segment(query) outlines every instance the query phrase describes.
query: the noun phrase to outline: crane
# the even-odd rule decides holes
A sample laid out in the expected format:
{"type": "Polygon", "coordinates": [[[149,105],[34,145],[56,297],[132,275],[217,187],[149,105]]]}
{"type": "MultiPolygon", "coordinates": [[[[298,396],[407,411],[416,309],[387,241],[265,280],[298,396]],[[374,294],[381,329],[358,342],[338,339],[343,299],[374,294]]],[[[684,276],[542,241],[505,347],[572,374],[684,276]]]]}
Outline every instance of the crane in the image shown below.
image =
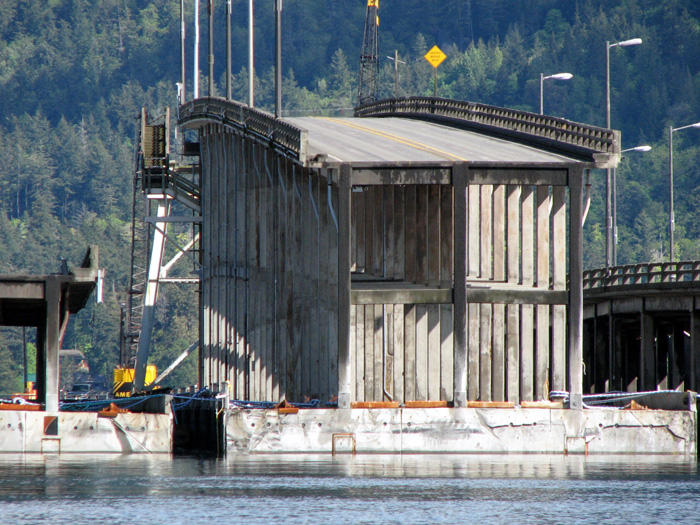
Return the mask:
{"type": "Polygon", "coordinates": [[[378,31],[379,19],[378,14],[379,4],[379,0],[367,0],[366,18],[365,21],[363,43],[361,55],[358,101],[360,106],[376,101],[377,96],[378,56],[378,31]]]}

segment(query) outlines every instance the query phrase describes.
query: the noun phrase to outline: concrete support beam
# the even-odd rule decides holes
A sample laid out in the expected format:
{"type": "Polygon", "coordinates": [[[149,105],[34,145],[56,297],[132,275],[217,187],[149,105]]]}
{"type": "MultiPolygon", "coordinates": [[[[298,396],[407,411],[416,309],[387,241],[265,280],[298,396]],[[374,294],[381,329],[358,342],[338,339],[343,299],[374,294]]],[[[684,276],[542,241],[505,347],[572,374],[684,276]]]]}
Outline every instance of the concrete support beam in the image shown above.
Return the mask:
{"type": "Polygon", "coordinates": [[[454,262],[454,315],[453,319],[454,327],[454,389],[453,398],[455,407],[466,407],[467,379],[467,280],[467,248],[466,244],[467,234],[467,218],[466,195],[468,171],[467,164],[456,164],[452,174],[454,193],[454,226],[453,230],[454,262]]]}
{"type": "Polygon", "coordinates": [[[569,175],[570,203],[570,225],[569,266],[570,286],[569,321],[569,377],[570,407],[577,409],[582,408],[583,377],[583,347],[582,343],[583,331],[583,268],[582,257],[583,253],[582,232],[583,202],[583,167],[570,168],[569,175]]]}
{"type": "Polygon", "coordinates": [[[50,415],[57,415],[59,408],[58,394],[59,390],[59,347],[60,321],[62,305],[61,288],[61,280],[59,276],[49,276],[46,281],[46,335],[44,343],[45,397],[45,411],[50,415]]]}
{"type": "Polygon", "coordinates": [[[698,366],[698,360],[700,357],[700,310],[697,309],[700,305],[696,304],[694,309],[690,312],[690,323],[691,343],[688,375],[689,379],[689,384],[687,388],[693,391],[697,391],[700,386],[700,370],[698,366]]]}
{"type": "Polygon", "coordinates": [[[655,360],[655,329],[653,317],[644,310],[640,314],[640,335],[641,333],[640,341],[639,388],[640,391],[655,389],[655,369],[656,365],[655,360]]]}
{"type": "Polygon", "coordinates": [[[352,193],[351,182],[351,166],[346,164],[340,167],[338,185],[338,329],[338,408],[349,408],[352,400],[352,375],[350,354],[351,268],[351,205],[352,193]]]}

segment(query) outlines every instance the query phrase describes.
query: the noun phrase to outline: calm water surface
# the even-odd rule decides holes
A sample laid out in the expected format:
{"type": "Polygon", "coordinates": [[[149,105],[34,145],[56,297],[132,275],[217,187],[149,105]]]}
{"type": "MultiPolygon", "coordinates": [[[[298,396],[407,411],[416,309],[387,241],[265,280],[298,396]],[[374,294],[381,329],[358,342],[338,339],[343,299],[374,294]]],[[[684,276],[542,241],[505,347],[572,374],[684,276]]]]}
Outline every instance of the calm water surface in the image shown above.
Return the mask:
{"type": "Polygon", "coordinates": [[[74,456],[0,455],[0,523],[102,524],[121,523],[137,524],[320,523],[344,524],[365,523],[633,523],[700,523],[700,476],[696,459],[640,456],[602,457],[520,455],[498,456],[451,455],[362,455],[242,456],[219,460],[156,456],[74,456]]]}

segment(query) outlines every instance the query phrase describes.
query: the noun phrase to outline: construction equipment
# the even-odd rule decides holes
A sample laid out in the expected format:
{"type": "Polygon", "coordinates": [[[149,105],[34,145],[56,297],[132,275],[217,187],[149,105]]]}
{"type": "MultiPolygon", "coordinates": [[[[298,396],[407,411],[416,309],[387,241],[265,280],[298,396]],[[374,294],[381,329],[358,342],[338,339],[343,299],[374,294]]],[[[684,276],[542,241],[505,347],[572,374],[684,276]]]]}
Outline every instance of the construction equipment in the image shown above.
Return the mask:
{"type": "Polygon", "coordinates": [[[377,97],[378,57],[378,34],[379,18],[378,14],[379,4],[379,0],[367,0],[366,18],[365,21],[363,43],[360,62],[360,71],[358,101],[360,106],[376,101],[377,97]]]}
{"type": "MultiPolygon", "coordinates": [[[[135,373],[135,368],[128,368],[118,367],[114,369],[113,384],[112,393],[114,397],[130,397],[132,392],[135,373]]],[[[148,386],[155,382],[157,374],[157,367],[154,365],[147,365],[145,375],[144,386],[148,386]]]]}
{"type": "MultiPolygon", "coordinates": [[[[131,275],[127,307],[123,307],[120,366],[114,371],[116,384],[118,375],[120,384],[129,384],[131,391],[139,391],[155,380],[156,372],[149,381],[151,364],[147,366],[151,348],[151,335],[155,320],[155,307],[159,286],[164,283],[199,284],[199,277],[187,277],[169,278],[168,273],[176,262],[186,254],[192,253],[194,264],[199,265],[200,190],[198,165],[176,166],[170,161],[170,144],[169,109],[159,118],[149,120],[146,110],[142,109],[137,141],[136,167],[134,174],[132,216],[131,275]],[[167,232],[169,223],[191,224],[190,242],[181,247],[167,232]],[[175,254],[168,263],[164,264],[167,240],[175,249],[175,254]],[[176,202],[183,206],[177,216],[176,202]]],[[[198,156],[198,147],[195,152],[185,144],[183,155],[198,156]]]]}

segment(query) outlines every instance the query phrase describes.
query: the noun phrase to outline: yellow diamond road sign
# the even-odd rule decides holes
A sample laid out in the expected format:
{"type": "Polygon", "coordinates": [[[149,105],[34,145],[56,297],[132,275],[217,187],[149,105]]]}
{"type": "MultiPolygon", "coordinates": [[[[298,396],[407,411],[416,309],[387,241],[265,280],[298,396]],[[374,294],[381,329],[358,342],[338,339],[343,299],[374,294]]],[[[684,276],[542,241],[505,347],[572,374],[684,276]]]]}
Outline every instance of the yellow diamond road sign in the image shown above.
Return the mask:
{"type": "Polygon", "coordinates": [[[428,51],[424,57],[435,69],[445,60],[446,56],[442,50],[436,45],[428,51]]]}

